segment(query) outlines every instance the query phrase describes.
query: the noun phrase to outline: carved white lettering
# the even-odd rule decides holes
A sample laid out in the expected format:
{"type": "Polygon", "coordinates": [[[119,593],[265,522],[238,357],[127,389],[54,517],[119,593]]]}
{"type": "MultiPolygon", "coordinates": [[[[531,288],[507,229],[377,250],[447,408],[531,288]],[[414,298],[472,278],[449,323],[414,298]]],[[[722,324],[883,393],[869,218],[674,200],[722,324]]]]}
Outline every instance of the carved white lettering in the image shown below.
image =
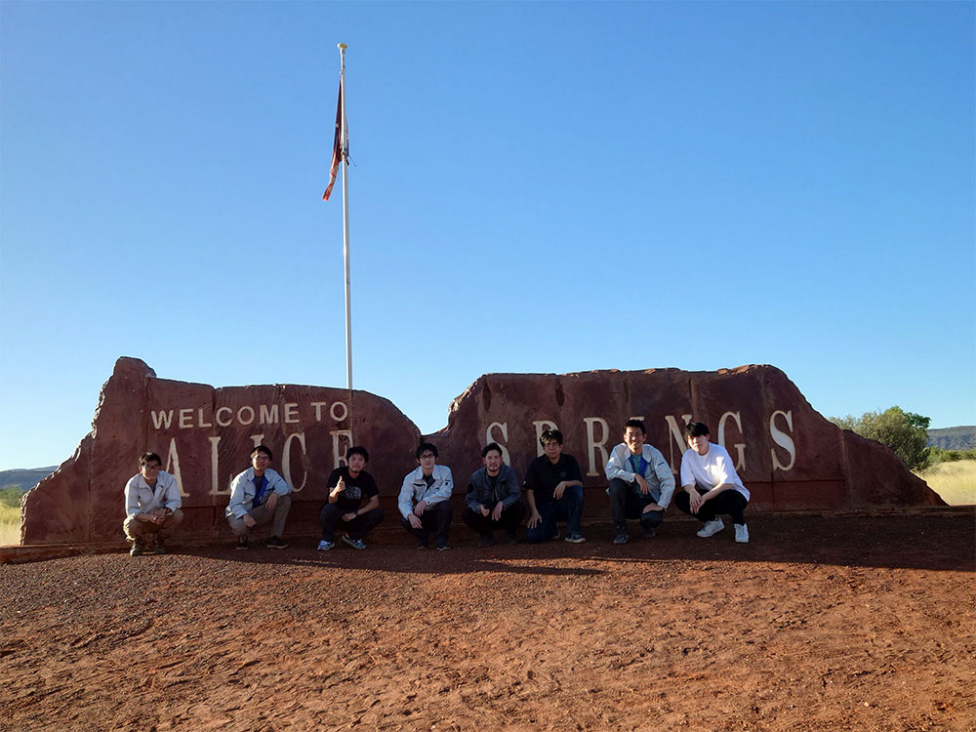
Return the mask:
{"type": "Polygon", "coordinates": [[[218,448],[221,436],[211,436],[209,439],[211,446],[211,488],[210,495],[222,495],[230,493],[230,487],[225,491],[219,490],[219,467],[218,448]]]}
{"type": "Polygon", "coordinates": [[[204,415],[205,408],[199,408],[198,413],[198,427],[204,428],[213,427],[212,423],[206,422],[204,415]]]}
{"type": "Polygon", "coordinates": [[[345,438],[349,446],[353,446],[353,434],[351,430],[346,429],[329,431],[332,438],[334,462],[334,468],[338,468],[345,463],[345,450],[340,451],[340,438],[345,438]]]}
{"type": "Polygon", "coordinates": [[[284,422],[288,424],[294,424],[299,422],[297,411],[298,404],[296,403],[286,403],[284,406],[284,422]]]}
{"type": "Polygon", "coordinates": [[[180,429],[193,428],[192,415],[193,410],[190,408],[179,409],[179,423],[180,429]]]}
{"type": "MultiPolygon", "coordinates": [[[[669,428],[669,433],[673,440],[669,442],[670,454],[670,467],[673,474],[677,475],[680,461],[676,463],[674,447],[676,443],[678,447],[678,458],[682,455],[687,448],[687,444],[684,437],[683,428],[679,428],[676,419],[671,415],[667,415],[665,418],[669,428]]],[[[685,413],[682,417],[685,427],[690,422],[692,415],[685,413]]]]}
{"type": "Polygon", "coordinates": [[[322,408],[328,404],[327,402],[312,402],[311,405],[315,410],[315,416],[316,422],[322,422],[322,408]]]}
{"type": "Polygon", "coordinates": [[[306,455],[305,433],[293,433],[287,437],[284,445],[282,459],[282,465],[285,481],[292,487],[295,492],[299,492],[304,488],[307,481],[307,471],[303,477],[303,480],[300,486],[294,484],[292,480],[291,469],[291,445],[292,441],[297,439],[300,443],[302,455],[306,455]]]}
{"type": "MultiPolygon", "coordinates": [[[[725,429],[727,418],[732,417],[738,428],[740,436],[742,433],[741,413],[737,412],[725,412],[720,419],[718,427],[718,443],[727,450],[729,449],[725,443],[725,429]]],[[[737,456],[734,467],[737,471],[745,470],[745,443],[734,443],[737,452],[737,456]]]]}
{"type": "Polygon", "coordinates": [[[218,426],[225,427],[230,426],[232,421],[230,415],[232,415],[233,411],[231,408],[225,406],[217,409],[215,413],[215,419],[218,425],[218,426]],[[228,416],[226,421],[221,420],[221,414],[226,412],[228,416]]]}
{"type": "Polygon", "coordinates": [[[537,457],[542,455],[544,452],[540,440],[544,431],[558,429],[556,423],[546,420],[532,421],[535,428],[536,442],[537,457]]]}
{"type": "Polygon", "coordinates": [[[175,436],[170,442],[166,465],[164,470],[170,473],[174,476],[181,497],[185,497],[189,495],[184,491],[183,487],[178,454],[175,436]]]}
{"type": "Polygon", "coordinates": [[[587,439],[587,451],[588,469],[587,476],[596,476],[600,475],[594,460],[597,449],[602,456],[598,466],[602,470],[608,461],[609,457],[605,446],[609,436],[609,428],[607,423],[603,418],[595,417],[585,417],[584,421],[586,425],[587,439]],[[599,424],[601,429],[601,435],[598,441],[595,435],[595,425],[599,424]]]}
{"type": "Polygon", "coordinates": [[[332,419],[338,422],[345,420],[348,415],[348,406],[343,402],[337,400],[330,408],[330,415],[332,419]],[[337,413],[337,407],[341,408],[341,417],[337,413]]]}
{"type": "Polygon", "coordinates": [[[265,435],[263,434],[253,434],[250,436],[252,440],[252,450],[262,444],[265,435]]]}
{"type": "Polygon", "coordinates": [[[486,429],[485,438],[485,444],[496,442],[501,447],[503,463],[510,464],[510,456],[506,444],[508,437],[508,427],[507,423],[492,422],[486,429]],[[493,438],[492,431],[497,427],[501,433],[501,438],[497,439],[493,438]]]}
{"type": "Polygon", "coordinates": [[[167,412],[159,411],[161,412],[152,411],[151,414],[155,429],[159,430],[162,425],[167,429],[169,429],[172,423],[174,410],[170,410],[167,412]]]}
{"type": "Polygon", "coordinates": [[[279,413],[278,404],[272,405],[260,405],[259,410],[259,424],[277,424],[279,420],[279,413]]]}
{"type": "Polygon", "coordinates": [[[239,408],[237,412],[237,420],[242,425],[249,425],[253,423],[255,417],[255,413],[252,407],[246,405],[239,408]],[[243,416],[246,412],[248,416],[246,421],[243,416]]]}
{"type": "Polygon", "coordinates": [[[785,419],[788,428],[791,433],[793,429],[792,418],[792,410],[787,411],[777,410],[771,414],[769,421],[769,428],[771,437],[776,444],[787,451],[790,457],[789,461],[787,465],[783,465],[778,458],[774,449],[770,450],[772,460],[774,469],[778,469],[784,471],[788,471],[792,469],[795,463],[796,457],[796,447],[794,441],[790,435],[780,430],[775,423],[777,415],[782,415],[785,419]]]}

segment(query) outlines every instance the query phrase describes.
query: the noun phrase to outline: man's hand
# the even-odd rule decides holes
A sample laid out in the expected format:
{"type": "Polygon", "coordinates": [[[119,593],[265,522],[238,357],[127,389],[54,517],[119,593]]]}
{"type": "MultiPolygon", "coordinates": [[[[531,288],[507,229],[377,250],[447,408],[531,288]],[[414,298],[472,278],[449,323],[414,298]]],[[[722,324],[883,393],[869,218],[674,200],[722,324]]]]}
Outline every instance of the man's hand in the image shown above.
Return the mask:
{"type": "Polygon", "coordinates": [[[250,516],[251,515],[246,513],[243,517],[243,521],[246,527],[251,528],[255,526],[257,522],[254,518],[250,516]]]}
{"type": "Polygon", "coordinates": [[[151,512],[149,522],[159,525],[165,521],[166,516],[166,512],[165,508],[158,507],[151,512]]]}
{"type": "Polygon", "coordinates": [[[555,488],[553,494],[555,500],[561,500],[565,491],[566,487],[566,481],[561,481],[555,488]]]}
{"type": "Polygon", "coordinates": [[[642,494],[647,494],[650,492],[650,488],[647,482],[644,477],[640,475],[635,473],[635,481],[639,486],[642,494]]]}
{"type": "Polygon", "coordinates": [[[644,507],[642,513],[647,513],[651,511],[663,512],[665,509],[656,503],[650,503],[644,507]]]}
{"type": "Polygon", "coordinates": [[[692,489],[691,491],[688,491],[689,497],[689,504],[691,512],[695,514],[697,513],[704,502],[702,495],[696,490],[692,489]]]}
{"type": "MultiPolygon", "coordinates": [[[[417,516],[422,516],[427,506],[427,501],[422,500],[415,505],[413,513],[417,516]]],[[[418,526],[414,528],[419,528],[418,526]]]]}
{"type": "Polygon", "coordinates": [[[330,492],[330,496],[334,498],[339,496],[338,495],[346,489],[344,480],[342,476],[340,476],[337,484],[330,492]]]}
{"type": "Polygon", "coordinates": [[[358,515],[356,512],[350,512],[342,515],[342,520],[345,522],[350,522],[356,519],[358,515]]]}
{"type": "Polygon", "coordinates": [[[489,508],[482,504],[478,507],[480,512],[485,518],[489,516],[491,512],[489,508]]]}
{"type": "Polygon", "coordinates": [[[503,508],[503,504],[499,501],[494,508],[492,512],[492,519],[496,522],[500,520],[502,514],[503,508]]]}
{"type": "Polygon", "coordinates": [[[541,521],[541,516],[538,511],[533,511],[527,522],[527,528],[535,528],[541,521]]]}
{"type": "Polygon", "coordinates": [[[278,495],[276,492],[272,492],[268,498],[266,504],[270,511],[274,511],[277,503],[278,495]]]}
{"type": "Polygon", "coordinates": [[[417,529],[422,529],[422,523],[419,517],[416,514],[412,513],[408,515],[408,520],[412,528],[417,529]]]}

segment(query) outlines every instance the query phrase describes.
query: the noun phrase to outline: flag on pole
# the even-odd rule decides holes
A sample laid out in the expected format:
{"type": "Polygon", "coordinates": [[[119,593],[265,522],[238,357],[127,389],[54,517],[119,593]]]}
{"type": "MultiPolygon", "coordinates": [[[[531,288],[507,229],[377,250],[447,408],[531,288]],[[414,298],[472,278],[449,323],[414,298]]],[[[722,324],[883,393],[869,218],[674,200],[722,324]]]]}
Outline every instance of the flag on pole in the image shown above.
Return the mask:
{"type": "Polygon", "coordinates": [[[337,177],[338,170],[343,158],[343,151],[342,128],[343,86],[340,80],[335,128],[335,133],[333,153],[330,172],[330,180],[326,189],[322,197],[324,201],[328,201],[337,177]]]}

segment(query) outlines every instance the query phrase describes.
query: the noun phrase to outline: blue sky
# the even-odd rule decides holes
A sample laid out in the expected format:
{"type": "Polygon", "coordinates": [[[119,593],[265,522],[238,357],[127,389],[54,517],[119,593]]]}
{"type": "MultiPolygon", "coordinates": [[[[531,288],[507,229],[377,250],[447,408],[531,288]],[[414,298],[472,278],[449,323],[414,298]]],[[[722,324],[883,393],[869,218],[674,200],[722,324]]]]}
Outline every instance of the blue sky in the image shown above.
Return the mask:
{"type": "Polygon", "coordinates": [[[450,402],[482,373],[673,367],[699,371],[763,362],[782,368],[817,410],[829,417],[899,406],[931,417],[934,428],[976,423],[975,6],[972,2],[758,3],[111,3],[5,2],[0,7],[0,469],[58,464],[69,456],[90,427],[100,387],[121,355],[143,358],[160,377],[222,386],[269,383],[345,386],[341,193],[322,203],[331,153],[341,40],[347,44],[354,365],[354,386],[389,398],[427,433],[445,425],[450,402]]]}

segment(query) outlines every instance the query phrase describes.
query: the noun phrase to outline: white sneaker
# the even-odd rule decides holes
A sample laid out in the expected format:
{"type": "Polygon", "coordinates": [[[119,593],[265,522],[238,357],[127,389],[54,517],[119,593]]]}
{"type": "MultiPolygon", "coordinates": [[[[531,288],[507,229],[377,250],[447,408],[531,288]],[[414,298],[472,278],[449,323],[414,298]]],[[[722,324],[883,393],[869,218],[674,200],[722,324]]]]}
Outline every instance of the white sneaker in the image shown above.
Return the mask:
{"type": "Polygon", "coordinates": [[[706,523],[701,530],[697,531],[697,536],[704,538],[710,537],[721,531],[725,528],[724,523],[719,517],[706,523]]]}
{"type": "Polygon", "coordinates": [[[734,524],[735,534],[735,541],[738,543],[749,543],[749,535],[747,525],[743,524],[734,524]]]}

